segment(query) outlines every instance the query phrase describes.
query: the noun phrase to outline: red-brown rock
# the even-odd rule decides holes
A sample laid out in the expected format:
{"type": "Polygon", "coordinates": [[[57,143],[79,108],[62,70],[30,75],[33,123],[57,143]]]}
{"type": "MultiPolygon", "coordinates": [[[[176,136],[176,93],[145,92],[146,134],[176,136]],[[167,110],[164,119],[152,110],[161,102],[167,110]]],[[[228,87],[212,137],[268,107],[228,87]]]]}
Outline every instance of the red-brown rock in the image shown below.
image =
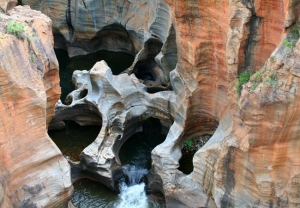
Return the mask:
{"type": "Polygon", "coordinates": [[[66,201],[72,192],[72,185],[70,179],[70,169],[68,164],[57,147],[52,141],[47,134],[47,126],[54,113],[54,106],[60,95],[58,68],[58,63],[53,50],[53,43],[51,25],[51,20],[39,12],[34,11],[27,7],[15,7],[8,16],[1,13],[0,28],[0,120],[0,190],[0,207],[56,207],[66,201]],[[6,29],[8,24],[13,20],[24,26],[24,30],[20,35],[20,39],[13,34],[8,34],[6,29]]]}

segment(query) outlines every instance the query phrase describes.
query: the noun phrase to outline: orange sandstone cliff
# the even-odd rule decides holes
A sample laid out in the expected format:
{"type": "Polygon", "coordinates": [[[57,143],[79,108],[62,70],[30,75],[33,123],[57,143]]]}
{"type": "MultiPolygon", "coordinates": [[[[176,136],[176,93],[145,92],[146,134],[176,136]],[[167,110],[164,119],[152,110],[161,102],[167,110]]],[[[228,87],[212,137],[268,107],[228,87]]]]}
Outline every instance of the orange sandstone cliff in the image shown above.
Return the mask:
{"type": "MultiPolygon", "coordinates": [[[[129,113],[125,105],[118,105],[118,113],[113,109],[106,109],[105,125],[96,141],[83,152],[83,156],[91,155],[91,163],[97,167],[106,164],[105,174],[107,178],[111,177],[111,164],[118,163],[115,135],[123,135],[126,130],[127,115],[131,116],[131,121],[141,119],[150,113],[154,118],[169,117],[172,123],[166,140],[152,151],[152,170],[162,178],[164,192],[169,206],[188,207],[296,207],[300,206],[299,174],[300,166],[297,156],[300,151],[298,102],[299,74],[299,12],[300,0],[207,0],[191,1],[177,0],[97,1],[51,1],[23,0],[22,4],[28,4],[48,15],[53,20],[53,31],[56,38],[56,47],[66,49],[70,56],[82,55],[102,49],[127,52],[135,56],[135,61],[127,72],[139,75],[135,71],[137,63],[146,63],[150,59],[158,65],[149,71],[154,74],[160,74],[157,87],[171,86],[172,92],[168,91],[168,96],[158,98],[169,104],[168,108],[157,104],[151,109],[136,110],[129,113]],[[194,172],[187,175],[178,170],[182,142],[204,134],[214,134],[211,138],[193,157],[194,172]],[[237,77],[245,70],[253,74],[248,83],[244,85],[240,96],[236,88],[237,77]],[[101,164],[96,163],[92,155],[102,155],[101,164]],[[164,109],[158,113],[154,111],[155,107],[164,109]]],[[[121,79],[138,81],[133,74],[130,78],[121,74],[119,78],[106,76],[99,83],[121,79]]],[[[161,94],[147,95],[143,87],[150,87],[145,80],[138,80],[145,85],[140,88],[144,99],[148,101],[161,94]]],[[[86,100],[95,98],[88,92],[85,99],[80,98],[78,102],[82,105],[86,100]]],[[[100,108],[103,100],[99,100],[87,103],[100,108]]],[[[46,122],[40,132],[44,136],[46,129],[46,122]]],[[[120,89],[116,96],[124,97],[120,89]]],[[[138,98],[134,98],[136,104],[140,102],[138,98]]],[[[91,86],[88,79],[85,86],[91,86]]],[[[40,114],[45,117],[50,114],[40,114]]]]}
{"type": "Polygon", "coordinates": [[[51,22],[49,18],[39,12],[31,10],[29,7],[16,7],[7,14],[0,14],[0,117],[0,207],[57,207],[63,204],[69,197],[72,191],[72,185],[70,179],[70,169],[68,164],[59,150],[52,141],[47,134],[47,127],[54,114],[54,106],[60,95],[59,77],[58,70],[58,63],[53,50],[53,44],[51,22]],[[14,21],[18,24],[23,26],[23,31],[19,35],[15,34],[9,34],[7,31],[7,26],[14,21]]]}

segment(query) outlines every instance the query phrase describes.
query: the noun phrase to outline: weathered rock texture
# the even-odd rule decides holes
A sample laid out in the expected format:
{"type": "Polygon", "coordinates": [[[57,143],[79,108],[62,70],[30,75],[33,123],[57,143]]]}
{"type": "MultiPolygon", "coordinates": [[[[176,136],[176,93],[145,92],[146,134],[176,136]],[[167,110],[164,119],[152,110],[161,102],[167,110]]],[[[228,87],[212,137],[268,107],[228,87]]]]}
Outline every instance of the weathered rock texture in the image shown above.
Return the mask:
{"type": "MultiPolygon", "coordinates": [[[[139,81],[133,75],[110,76],[109,70],[98,69],[99,63],[89,73],[83,72],[75,74],[87,77],[85,87],[88,91],[86,98],[75,99],[70,106],[57,105],[57,118],[63,115],[63,109],[75,108],[81,104],[93,107],[102,119],[103,126],[99,136],[93,144],[85,149],[82,154],[82,165],[90,171],[111,179],[113,175],[113,168],[118,166],[117,149],[119,141],[126,140],[126,132],[132,132],[132,128],[145,114],[149,106],[153,116],[164,120],[167,115],[173,122],[165,142],[155,148],[152,153],[153,165],[152,170],[161,176],[165,192],[170,204],[177,200],[184,206],[193,207],[300,207],[299,176],[300,165],[296,155],[299,151],[298,126],[299,51],[298,37],[288,37],[287,41],[283,41],[286,31],[290,32],[298,20],[300,1],[296,0],[217,0],[185,1],[181,0],[151,1],[58,1],[50,0],[42,2],[35,0],[22,0],[49,15],[54,20],[54,32],[61,36],[57,40],[57,47],[66,48],[71,56],[93,52],[100,49],[107,49],[135,54],[136,58],[131,68],[125,71],[135,74],[139,81]],[[213,136],[194,156],[194,171],[186,176],[178,170],[182,142],[192,137],[215,132],[213,136]],[[253,73],[261,69],[244,88],[240,99],[235,88],[236,77],[246,69],[253,73]],[[167,93],[169,97],[160,100],[160,104],[153,102],[153,98],[160,97],[163,86],[172,86],[173,91],[167,93]],[[121,89],[115,82],[119,79],[126,83],[121,89]],[[146,93],[140,81],[144,83],[153,94],[146,93]],[[129,103],[138,103],[139,108],[131,109],[129,103]],[[156,90],[150,90],[150,84],[155,84],[156,90]],[[130,89],[131,95],[126,90],[126,85],[130,89]]],[[[86,94],[79,91],[72,96],[86,94]]]]}
{"type": "MultiPolygon", "coordinates": [[[[291,101],[289,94],[291,89],[298,89],[297,84],[281,89],[265,90],[263,94],[249,96],[244,91],[239,101],[234,85],[237,74],[245,69],[254,72],[261,68],[272,52],[280,42],[283,35],[285,27],[290,27],[297,18],[297,2],[281,1],[222,1],[200,1],[195,3],[183,1],[167,1],[172,9],[178,49],[178,61],[177,70],[182,76],[187,90],[185,96],[181,98],[186,110],[186,118],[181,135],[183,140],[214,130],[219,125],[214,135],[210,140],[194,157],[194,172],[186,177],[194,180],[189,186],[195,184],[203,188],[205,193],[212,199],[218,207],[292,207],[299,206],[298,196],[300,191],[294,189],[299,169],[299,163],[293,159],[294,151],[298,151],[297,128],[284,122],[293,120],[294,112],[297,108],[297,97],[291,101]],[[287,167],[294,167],[293,171],[287,167]],[[268,13],[277,15],[273,17],[268,13]]],[[[176,171],[177,160],[176,155],[172,153],[173,147],[165,142],[153,151],[155,169],[162,177],[167,188],[166,192],[174,190],[173,194],[190,207],[196,207],[192,200],[181,196],[184,182],[176,171]],[[161,158],[163,153],[165,160],[161,158]]],[[[287,62],[282,59],[287,55],[287,51],[277,49],[281,61],[276,64],[281,64],[287,62]]],[[[286,70],[278,80],[291,80],[293,76],[286,70]]],[[[265,66],[268,76],[274,68],[270,64],[265,66]]],[[[269,85],[266,80],[259,89],[268,89],[269,85]]]]}
{"type": "Polygon", "coordinates": [[[72,186],[70,178],[70,169],[67,162],[59,150],[47,135],[47,127],[54,114],[54,106],[60,95],[58,68],[58,63],[53,50],[53,40],[52,35],[51,20],[40,12],[34,11],[27,7],[18,7],[11,10],[8,15],[0,14],[0,113],[0,201],[0,207],[57,207],[61,205],[69,198],[72,191],[72,186]],[[14,35],[7,33],[7,25],[13,20],[24,25],[24,31],[19,35],[23,38],[18,38],[14,35]]]}
{"type": "Polygon", "coordinates": [[[55,47],[66,49],[71,57],[95,52],[99,50],[107,50],[112,51],[125,52],[136,56],[134,63],[127,71],[130,73],[135,73],[138,78],[144,81],[147,87],[152,91],[156,91],[170,88],[169,72],[174,69],[177,62],[177,52],[175,36],[175,31],[172,25],[169,6],[162,0],[147,1],[141,0],[137,1],[121,0],[110,0],[100,1],[96,0],[88,1],[53,1],[49,0],[41,2],[38,0],[23,0],[22,4],[28,4],[34,9],[38,9],[50,17],[53,21],[53,29],[55,40],[55,47]]]}
{"type": "Polygon", "coordinates": [[[60,102],[57,103],[55,117],[53,122],[60,122],[64,120],[73,120],[82,125],[97,124],[102,121],[102,128],[96,140],[81,153],[81,159],[82,169],[88,173],[92,173],[93,177],[101,181],[113,189],[118,189],[114,184],[115,175],[120,169],[120,161],[118,157],[118,153],[121,146],[130,136],[141,130],[142,122],[150,117],[158,118],[167,130],[173,121],[174,109],[174,93],[170,91],[159,92],[152,95],[147,93],[146,86],[140,83],[137,78],[133,75],[122,74],[118,76],[113,75],[110,69],[104,61],[96,63],[90,71],[74,71],[73,78],[77,89],[70,94],[68,99],[73,101],[69,105],[65,105],[60,102]],[[97,119],[85,119],[88,114],[97,119]],[[78,96],[87,90],[86,97],[78,96]],[[74,112],[78,114],[74,117],[70,117],[74,112]]]}

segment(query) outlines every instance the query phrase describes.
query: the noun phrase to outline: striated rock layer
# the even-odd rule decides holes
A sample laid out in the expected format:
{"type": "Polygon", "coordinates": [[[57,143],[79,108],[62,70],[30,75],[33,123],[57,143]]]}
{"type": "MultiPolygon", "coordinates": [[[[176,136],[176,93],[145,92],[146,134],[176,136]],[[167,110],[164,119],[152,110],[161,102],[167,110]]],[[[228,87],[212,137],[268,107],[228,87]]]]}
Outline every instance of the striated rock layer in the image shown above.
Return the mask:
{"type": "MultiPolygon", "coordinates": [[[[280,72],[279,66],[286,65],[287,60],[297,60],[297,56],[283,59],[291,54],[280,47],[271,55],[283,37],[285,27],[290,27],[298,17],[296,3],[291,1],[232,1],[218,1],[217,5],[211,1],[203,1],[195,3],[183,1],[168,1],[173,12],[178,46],[178,62],[177,69],[185,80],[184,85],[189,87],[182,101],[187,107],[184,129],[181,135],[183,140],[217,129],[210,141],[194,156],[194,171],[186,178],[192,178],[192,183],[202,187],[209,198],[213,200],[217,207],[292,207],[299,206],[298,196],[300,192],[293,187],[299,185],[296,180],[299,169],[299,163],[291,157],[299,150],[297,135],[297,128],[284,122],[296,119],[294,117],[297,110],[297,95],[289,96],[292,88],[295,95],[298,87],[296,83],[283,87],[282,82],[291,82],[292,76],[290,71],[280,72]],[[270,55],[272,60],[277,58],[281,60],[273,65],[269,64],[264,66],[265,71],[260,79],[262,84],[258,83],[246,85],[251,89],[259,84],[264,93],[256,95],[243,92],[240,100],[235,89],[235,77],[242,71],[246,69],[253,72],[259,70],[270,55]],[[277,77],[279,87],[268,91],[271,73],[276,65],[278,70],[277,77]],[[291,15],[296,19],[292,20],[291,15]]],[[[173,167],[173,173],[161,158],[162,153],[169,163],[176,167],[176,157],[170,157],[171,151],[166,153],[167,145],[163,144],[153,151],[155,169],[162,177],[167,188],[166,192],[170,192],[190,207],[196,207],[196,203],[181,194],[184,180],[180,179],[180,175],[173,167]]]]}
{"type": "Polygon", "coordinates": [[[70,168],[67,162],[57,147],[47,135],[47,127],[54,114],[54,106],[60,95],[58,67],[58,63],[53,50],[53,42],[52,35],[51,20],[40,12],[34,11],[27,7],[18,7],[11,10],[8,15],[1,14],[0,23],[0,110],[0,197],[0,207],[58,207],[64,204],[69,197],[73,189],[70,178],[70,168]],[[24,26],[24,30],[19,34],[20,38],[13,34],[8,34],[7,29],[7,25],[14,21],[24,26]]]}
{"type": "Polygon", "coordinates": [[[70,96],[71,104],[67,107],[58,102],[54,121],[60,122],[64,118],[72,119],[67,112],[87,112],[87,108],[95,116],[90,119],[83,119],[79,116],[73,119],[81,123],[103,121],[102,130],[94,143],[83,151],[81,163],[83,169],[105,178],[111,188],[115,169],[120,165],[118,159],[118,148],[133,131],[133,127],[149,115],[162,119],[166,127],[170,127],[166,140],[152,151],[153,171],[161,177],[168,205],[195,207],[300,207],[299,176],[300,165],[296,156],[300,150],[298,135],[298,90],[299,28],[298,23],[300,2],[296,0],[228,0],[212,0],[191,1],[175,0],[157,1],[50,1],[24,0],[21,2],[29,4],[53,18],[57,47],[65,48],[71,56],[86,54],[102,49],[127,52],[136,55],[134,63],[126,72],[135,74],[130,76],[125,74],[112,76],[106,66],[98,63],[90,72],[76,72],[78,87],[70,96]],[[194,171],[187,176],[178,169],[182,143],[187,140],[205,134],[213,134],[212,138],[195,155],[193,160],[194,171]],[[244,87],[240,98],[235,85],[237,76],[244,70],[255,73],[244,87]],[[86,78],[84,82],[79,82],[79,75],[86,78]],[[174,90],[163,93],[159,91],[171,88],[174,90]],[[120,87],[117,83],[121,80],[126,83],[120,87]],[[155,89],[150,90],[150,84],[155,84],[155,89]],[[149,82],[149,72],[154,78],[149,82]],[[156,103],[153,98],[159,98],[156,103]]]}
{"type": "Polygon", "coordinates": [[[24,0],[21,3],[30,5],[33,8],[41,11],[53,20],[53,29],[55,40],[55,47],[67,50],[70,57],[92,53],[101,50],[106,50],[118,52],[124,52],[135,55],[135,60],[132,66],[126,72],[133,73],[149,88],[153,88],[152,91],[162,90],[170,88],[169,72],[174,69],[177,62],[177,52],[175,36],[175,31],[172,25],[169,6],[162,0],[147,1],[143,0],[134,1],[124,0],[110,0],[100,1],[96,0],[88,1],[54,1],[24,0]]]}

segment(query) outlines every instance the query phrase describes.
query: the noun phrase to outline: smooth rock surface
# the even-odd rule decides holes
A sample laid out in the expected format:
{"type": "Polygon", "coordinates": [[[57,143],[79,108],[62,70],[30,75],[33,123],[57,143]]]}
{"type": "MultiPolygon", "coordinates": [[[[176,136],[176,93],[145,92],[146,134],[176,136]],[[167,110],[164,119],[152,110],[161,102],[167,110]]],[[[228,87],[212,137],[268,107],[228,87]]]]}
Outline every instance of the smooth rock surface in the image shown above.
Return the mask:
{"type": "Polygon", "coordinates": [[[117,189],[114,184],[114,175],[120,168],[120,162],[118,157],[118,153],[121,146],[131,135],[141,130],[141,125],[143,121],[150,117],[158,118],[166,129],[173,121],[174,107],[172,101],[174,97],[174,92],[170,91],[160,92],[152,95],[146,92],[146,86],[140,83],[134,75],[123,74],[118,76],[113,75],[110,69],[104,61],[96,63],[90,71],[74,71],[73,78],[77,89],[68,95],[68,99],[73,101],[69,105],[65,105],[60,102],[56,103],[56,111],[54,121],[57,122],[70,119],[75,121],[83,125],[87,125],[93,122],[96,124],[97,120],[93,121],[82,119],[91,108],[90,113],[99,118],[98,122],[102,122],[102,128],[96,140],[81,153],[81,158],[82,168],[85,172],[92,173],[94,177],[113,189],[117,189]],[[88,91],[85,97],[77,96],[83,91],[88,91]],[[87,109],[81,113],[78,108],[87,109]],[[73,115],[77,113],[77,117],[71,117],[67,114],[73,115]]]}
{"type": "Polygon", "coordinates": [[[174,69],[177,62],[177,49],[176,44],[175,31],[172,25],[171,12],[169,6],[162,0],[140,0],[136,1],[122,0],[110,0],[100,1],[96,0],[88,1],[57,1],[22,0],[22,4],[28,4],[33,8],[41,11],[52,19],[53,23],[53,29],[55,40],[55,47],[67,50],[70,57],[84,55],[102,50],[106,50],[118,52],[125,52],[136,56],[133,65],[125,72],[134,74],[148,87],[150,92],[154,92],[170,89],[170,82],[169,75],[170,71],[174,69]]]}
{"type": "Polygon", "coordinates": [[[299,180],[299,163],[297,157],[299,151],[298,126],[298,111],[299,47],[297,40],[285,35],[298,27],[299,11],[299,0],[255,0],[251,1],[237,0],[215,0],[187,1],[179,0],[153,1],[74,1],[65,2],[50,0],[42,4],[37,0],[23,0],[29,4],[49,15],[54,21],[54,32],[62,35],[57,40],[57,47],[66,48],[70,55],[83,54],[100,49],[103,45],[100,39],[114,50],[122,50],[126,44],[127,52],[136,55],[134,63],[126,72],[135,74],[139,79],[127,75],[111,76],[108,70],[102,70],[99,64],[87,76],[85,84],[88,94],[83,100],[80,95],[80,91],[74,91],[72,100],[76,100],[69,106],[57,105],[57,119],[62,116],[60,108],[75,108],[83,103],[84,106],[96,106],[102,119],[103,127],[96,141],[84,151],[82,155],[89,171],[112,180],[114,168],[118,166],[118,135],[125,137],[141,119],[145,115],[146,109],[155,103],[155,108],[151,107],[151,114],[159,118],[170,117],[173,122],[165,141],[152,151],[153,171],[162,177],[165,194],[171,205],[177,201],[182,207],[296,207],[300,205],[299,180]],[[213,134],[210,140],[193,157],[194,171],[187,176],[178,170],[181,148],[184,141],[205,134],[213,134]],[[244,87],[240,98],[235,86],[237,76],[246,69],[253,73],[261,70],[260,75],[254,75],[244,87]],[[163,95],[160,91],[164,85],[174,90],[158,102],[152,102],[153,97],[163,95]],[[112,37],[123,37],[123,41],[118,44],[105,35],[109,31],[114,31],[112,37]],[[148,93],[151,82],[160,89],[148,93]],[[128,31],[128,37],[119,26],[113,25],[117,22],[128,31]],[[139,105],[130,109],[131,103],[140,103],[143,107],[139,105]],[[292,47],[287,46],[286,41],[292,42],[292,47]],[[124,85],[117,84],[116,80],[124,82],[124,85]],[[96,48],[89,47],[96,43],[96,48]],[[126,88],[132,93],[127,93],[126,88]]]}
{"type": "Polygon", "coordinates": [[[68,163],[59,150],[47,134],[47,127],[54,114],[54,106],[60,95],[58,67],[58,63],[53,50],[53,40],[51,24],[51,20],[40,12],[34,11],[27,7],[21,7],[19,6],[9,11],[9,15],[1,14],[0,23],[0,110],[0,188],[0,207],[57,207],[65,203],[71,195],[73,189],[70,178],[70,168],[68,163]],[[6,32],[7,25],[12,19],[25,26],[20,38],[6,32]]]}

